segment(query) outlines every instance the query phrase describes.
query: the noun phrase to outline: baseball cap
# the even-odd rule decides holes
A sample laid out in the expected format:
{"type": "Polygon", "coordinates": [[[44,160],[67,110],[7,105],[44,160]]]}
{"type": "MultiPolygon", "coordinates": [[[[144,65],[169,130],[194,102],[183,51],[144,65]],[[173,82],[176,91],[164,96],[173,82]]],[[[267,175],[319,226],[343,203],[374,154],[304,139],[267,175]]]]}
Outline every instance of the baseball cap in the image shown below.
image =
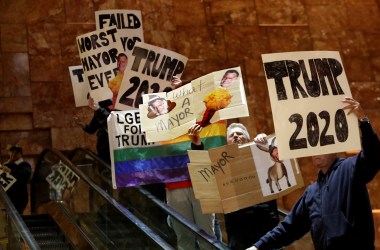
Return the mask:
{"type": "Polygon", "coordinates": [[[14,145],[10,147],[9,151],[13,152],[17,152],[22,153],[22,148],[21,147],[17,145],[14,145]]]}

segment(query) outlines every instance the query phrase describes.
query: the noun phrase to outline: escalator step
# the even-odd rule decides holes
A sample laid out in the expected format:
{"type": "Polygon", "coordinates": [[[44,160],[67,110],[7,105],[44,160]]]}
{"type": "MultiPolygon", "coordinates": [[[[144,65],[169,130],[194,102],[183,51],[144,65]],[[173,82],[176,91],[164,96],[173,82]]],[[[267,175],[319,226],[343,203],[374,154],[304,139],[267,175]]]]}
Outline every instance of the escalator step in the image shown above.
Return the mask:
{"type": "Polygon", "coordinates": [[[65,242],[64,238],[62,237],[36,237],[35,235],[35,238],[37,242],[50,243],[60,243],[65,242]]]}
{"type": "Polygon", "coordinates": [[[49,234],[56,233],[56,235],[59,231],[60,230],[56,227],[29,227],[29,231],[30,229],[31,233],[36,234],[42,234],[47,233],[45,234],[51,233],[49,234]]]}
{"type": "Polygon", "coordinates": [[[39,245],[41,249],[49,249],[53,250],[57,249],[71,249],[70,245],[66,243],[60,242],[39,242],[39,245]]]}
{"type": "Polygon", "coordinates": [[[30,231],[33,235],[35,239],[40,246],[41,249],[48,250],[71,250],[72,248],[65,238],[63,234],[54,220],[47,214],[39,214],[37,215],[29,215],[23,216],[23,220],[28,227],[30,231]]]}

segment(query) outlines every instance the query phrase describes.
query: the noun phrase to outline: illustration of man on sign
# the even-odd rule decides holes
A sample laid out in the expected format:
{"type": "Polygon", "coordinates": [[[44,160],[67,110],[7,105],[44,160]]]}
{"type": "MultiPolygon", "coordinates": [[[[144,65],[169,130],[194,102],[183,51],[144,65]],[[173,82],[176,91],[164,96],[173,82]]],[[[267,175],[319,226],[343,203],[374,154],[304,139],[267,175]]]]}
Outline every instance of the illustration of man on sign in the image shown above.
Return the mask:
{"type": "Polygon", "coordinates": [[[176,105],[176,103],[174,102],[169,101],[162,97],[157,95],[151,95],[148,103],[148,115],[147,113],[148,118],[152,119],[158,116],[166,114],[170,112],[176,105]]]}
{"type": "Polygon", "coordinates": [[[210,124],[210,121],[216,111],[226,108],[231,102],[232,96],[228,88],[232,86],[234,82],[239,76],[239,72],[233,69],[226,71],[221,80],[220,85],[217,89],[213,91],[206,96],[203,101],[205,103],[206,107],[202,120],[198,123],[202,128],[210,124]]]}
{"type": "MultiPolygon", "coordinates": [[[[279,160],[278,149],[276,145],[275,144],[276,137],[274,137],[268,147],[262,146],[264,145],[256,144],[256,146],[261,150],[267,152],[270,154],[270,158],[274,161],[274,163],[268,170],[268,177],[266,181],[269,185],[271,193],[275,193],[274,192],[272,185],[272,180],[276,185],[279,192],[283,190],[282,189],[280,185],[279,180],[285,176],[288,187],[290,187],[291,186],[288,175],[287,170],[283,162],[284,161],[279,160]]],[[[258,135],[259,139],[260,135],[258,135]]]]}

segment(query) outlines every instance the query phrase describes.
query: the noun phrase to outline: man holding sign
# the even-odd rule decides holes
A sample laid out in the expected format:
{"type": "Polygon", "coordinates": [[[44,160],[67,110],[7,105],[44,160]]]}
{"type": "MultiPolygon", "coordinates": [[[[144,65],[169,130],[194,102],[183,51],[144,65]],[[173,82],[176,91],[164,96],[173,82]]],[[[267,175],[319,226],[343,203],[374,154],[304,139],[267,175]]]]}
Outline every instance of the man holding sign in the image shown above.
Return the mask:
{"type": "Polygon", "coordinates": [[[348,111],[347,116],[354,112],[359,122],[359,127],[361,131],[362,149],[357,155],[346,159],[336,157],[336,153],[313,156],[313,163],[319,170],[317,181],[308,187],[302,196],[296,203],[286,218],[257,242],[249,250],[280,248],[288,245],[300,238],[310,230],[315,249],[374,249],[374,224],[369,197],[366,184],[374,178],[380,168],[380,158],[378,154],[380,150],[380,142],[379,138],[373,129],[359,102],[351,98],[346,98],[341,102],[349,104],[342,109],[348,111]]]}
{"type": "MultiPolygon", "coordinates": [[[[265,202],[229,213],[224,215],[225,219],[225,223],[228,240],[228,247],[233,250],[245,249],[251,245],[279,222],[279,218],[277,210],[277,205],[275,200],[270,200],[272,201],[265,202]]],[[[249,132],[243,124],[239,123],[232,123],[227,129],[227,144],[236,144],[241,145],[249,142],[250,140],[249,132]]],[[[203,150],[203,145],[199,137],[199,134],[202,129],[201,125],[195,124],[189,131],[189,136],[192,140],[192,149],[196,149],[203,150]]]]}
{"type": "Polygon", "coordinates": [[[10,199],[13,203],[17,211],[22,215],[27,205],[28,201],[28,194],[27,183],[31,176],[32,171],[29,163],[23,160],[22,155],[22,148],[16,145],[9,148],[9,153],[10,159],[2,166],[0,165],[2,171],[11,175],[16,178],[16,182],[7,190],[7,194],[10,199]]]}

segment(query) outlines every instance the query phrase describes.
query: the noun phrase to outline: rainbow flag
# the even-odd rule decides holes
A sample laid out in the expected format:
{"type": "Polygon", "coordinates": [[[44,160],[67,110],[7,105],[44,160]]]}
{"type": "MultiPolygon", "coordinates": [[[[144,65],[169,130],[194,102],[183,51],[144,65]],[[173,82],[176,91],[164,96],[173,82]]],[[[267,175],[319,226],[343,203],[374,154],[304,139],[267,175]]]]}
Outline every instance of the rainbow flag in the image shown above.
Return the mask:
{"type": "MultiPolygon", "coordinates": [[[[114,188],[124,187],[155,183],[164,183],[182,181],[191,179],[187,168],[189,161],[187,150],[191,149],[191,143],[188,136],[184,135],[174,139],[166,141],[151,143],[146,142],[145,135],[141,130],[139,111],[117,111],[112,112],[108,120],[108,125],[110,149],[112,164],[112,180],[114,188]]],[[[209,149],[227,144],[226,143],[226,123],[221,121],[202,128],[201,136],[205,149],[209,149]]]]}

